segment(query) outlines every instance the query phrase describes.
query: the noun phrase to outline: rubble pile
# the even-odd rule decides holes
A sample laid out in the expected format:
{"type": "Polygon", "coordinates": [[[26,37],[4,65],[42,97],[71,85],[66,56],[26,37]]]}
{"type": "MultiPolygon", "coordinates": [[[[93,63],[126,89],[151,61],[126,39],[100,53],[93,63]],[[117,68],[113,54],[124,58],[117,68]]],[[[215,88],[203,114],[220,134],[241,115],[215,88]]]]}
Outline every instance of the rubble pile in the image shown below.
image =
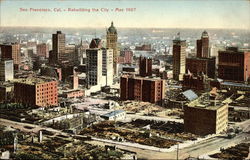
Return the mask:
{"type": "Polygon", "coordinates": [[[166,139],[159,137],[151,136],[150,133],[140,132],[130,129],[119,127],[115,127],[115,123],[111,121],[105,121],[98,124],[93,125],[91,128],[87,128],[82,131],[81,133],[85,135],[90,135],[98,137],[103,138],[121,141],[125,140],[128,141],[141,144],[153,146],[163,148],[167,148],[175,144],[176,144],[176,142],[172,140],[166,139]]]}
{"type": "Polygon", "coordinates": [[[225,149],[221,149],[221,153],[217,153],[212,155],[209,156],[213,158],[224,159],[238,159],[236,160],[244,159],[248,157],[249,151],[250,143],[243,143],[239,144],[235,146],[225,149]]]}

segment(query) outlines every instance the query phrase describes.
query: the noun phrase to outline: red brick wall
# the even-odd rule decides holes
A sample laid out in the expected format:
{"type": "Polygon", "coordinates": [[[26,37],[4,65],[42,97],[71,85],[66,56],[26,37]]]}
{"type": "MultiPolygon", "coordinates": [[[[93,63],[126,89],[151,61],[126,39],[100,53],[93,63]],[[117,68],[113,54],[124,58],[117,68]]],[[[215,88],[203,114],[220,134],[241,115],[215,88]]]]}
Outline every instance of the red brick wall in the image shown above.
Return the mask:
{"type": "Polygon", "coordinates": [[[192,107],[189,107],[185,106],[184,109],[184,128],[185,132],[189,132],[194,134],[203,135],[211,134],[216,133],[216,110],[209,110],[192,107]]]}

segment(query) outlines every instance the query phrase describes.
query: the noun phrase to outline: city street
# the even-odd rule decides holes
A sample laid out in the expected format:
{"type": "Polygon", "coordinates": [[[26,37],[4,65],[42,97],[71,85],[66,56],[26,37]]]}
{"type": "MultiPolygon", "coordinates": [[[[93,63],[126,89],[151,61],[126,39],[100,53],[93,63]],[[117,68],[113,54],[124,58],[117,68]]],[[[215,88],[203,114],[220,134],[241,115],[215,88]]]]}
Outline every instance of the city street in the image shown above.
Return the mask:
{"type": "MultiPolygon", "coordinates": [[[[219,151],[220,148],[225,148],[233,145],[238,144],[244,141],[245,142],[250,141],[250,139],[245,140],[247,139],[245,138],[250,136],[249,133],[242,132],[235,137],[231,139],[228,139],[221,136],[213,137],[190,145],[184,148],[180,149],[179,150],[179,158],[186,158],[190,156],[193,157],[197,157],[201,156],[205,157],[205,155],[219,151]]],[[[121,149],[125,149],[130,151],[137,152],[137,156],[140,158],[157,159],[175,159],[176,157],[176,150],[169,152],[163,152],[157,151],[156,147],[140,147],[146,145],[137,145],[132,143],[128,143],[116,142],[115,143],[116,146],[121,149]]],[[[9,126],[20,130],[26,132],[37,132],[42,129],[55,133],[60,134],[66,135],[68,134],[61,131],[46,127],[43,127],[36,125],[26,123],[16,122],[9,120],[4,119],[0,119],[0,123],[5,126],[9,126]],[[32,129],[28,129],[23,126],[26,126],[33,127],[32,129]]],[[[100,139],[95,137],[93,141],[88,141],[88,143],[98,145],[114,145],[114,142],[107,140],[100,139]]],[[[235,125],[239,126],[249,126],[249,125],[250,120],[235,125]]],[[[248,128],[248,130],[242,130],[245,131],[249,131],[249,127],[248,128]]]]}

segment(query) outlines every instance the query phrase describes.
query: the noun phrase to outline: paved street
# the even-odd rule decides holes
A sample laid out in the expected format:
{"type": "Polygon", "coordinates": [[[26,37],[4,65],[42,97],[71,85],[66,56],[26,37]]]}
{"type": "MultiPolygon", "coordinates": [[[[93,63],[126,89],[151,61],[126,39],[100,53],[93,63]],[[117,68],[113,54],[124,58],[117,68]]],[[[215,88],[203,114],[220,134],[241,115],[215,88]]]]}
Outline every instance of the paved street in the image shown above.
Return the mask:
{"type": "MultiPolygon", "coordinates": [[[[203,141],[198,142],[187,147],[183,148],[179,150],[179,158],[182,159],[188,157],[188,156],[197,157],[201,155],[205,155],[208,153],[214,153],[215,151],[219,151],[220,148],[225,148],[239,143],[245,141],[243,142],[250,141],[245,139],[246,137],[250,137],[249,133],[244,132],[239,134],[235,137],[231,139],[229,139],[217,136],[203,141]]],[[[135,146],[137,145],[130,145],[124,144],[117,142],[116,145],[119,148],[128,150],[136,152],[139,158],[158,159],[175,159],[176,157],[176,150],[169,152],[160,152],[156,150],[150,150],[150,146],[148,149],[144,148],[139,148],[135,146]]],[[[62,134],[66,135],[66,133],[51,128],[38,126],[39,125],[28,124],[26,123],[16,122],[9,120],[4,119],[0,119],[0,124],[7,126],[10,126],[14,128],[19,129],[25,132],[36,132],[42,129],[53,132],[54,133],[62,134]],[[33,129],[28,129],[23,126],[26,126],[33,127],[33,129]]],[[[99,145],[114,144],[109,142],[109,141],[96,139],[93,141],[89,141],[88,143],[99,145]]],[[[250,120],[244,122],[236,124],[237,126],[246,127],[250,125],[250,120]]],[[[249,131],[249,129],[245,130],[243,131],[249,131]]]]}
{"type": "Polygon", "coordinates": [[[183,123],[183,119],[179,119],[169,118],[163,117],[149,116],[144,116],[133,114],[127,114],[126,116],[127,118],[136,119],[149,120],[162,121],[164,122],[173,121],[181,123],[183,123]]]}

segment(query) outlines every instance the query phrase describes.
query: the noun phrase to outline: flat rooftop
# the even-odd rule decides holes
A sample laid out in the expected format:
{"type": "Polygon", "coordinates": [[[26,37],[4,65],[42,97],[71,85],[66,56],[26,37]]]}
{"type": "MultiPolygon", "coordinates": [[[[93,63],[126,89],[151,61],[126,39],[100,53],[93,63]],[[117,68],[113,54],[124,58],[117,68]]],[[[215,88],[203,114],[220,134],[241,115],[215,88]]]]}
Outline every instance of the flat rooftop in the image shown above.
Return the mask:
{"type": "Polygon", "coordinates": [[[42,76],[43,77],[37,77],[23,78],[18,79],[14,80],[14,82],[19,83],[29,84],[32,85],[44,83],[54,81],[56,81],[56,79],[50,77],[46,77],[42,76]]]}
{"type": "Polygon", "coordinates": [[[70,90],[63,90],[63,94],[75,92],[83,91],[85,90],[77,89],[72,89],[70,90]]]}
{"type": "Polygon", "coordinates": [[[118,114],[126,112],[123,110],[116,110],[111,112],[110,112],[103,115],[101,116],[103,117],[107,117],[108,118],[116,116],[118,114]]]}
{"type": "Polygon", "coordinates": [[[138,79],[149,80],[153,81],[160,80],[164,80],[159,77],[152,77],[146,76],[148,77],[142,77],[138,75],[132,76],[134,75],[124,75],[121,77],[125,78],[129,78],[138,79]]]}
{"type": "Polygon", "coordinates": [[[192,59],[205,61],[213,59],[214,59],[216,58],[212,56],[207,58],[205,57],[201,57],[203,58],[197,57],[189,57],[186,59],[192,59]]]}
{"type": "Polygon", "coordinates": [[[187,104],[188,107],[193,107],[203,109],[212,110],[216,110],[225,105],[221,100],[214,100],[206,99],[204,96],[204,95],[194,100],[187,104]]]}
{"type": "Polygon", "coordinates": [[[250,85],[248,84],[241,83],[227,82],[223,82],[220,84],[224,85],[229,86],[241,87],[245,87],[250,89],[250,85]]]}

